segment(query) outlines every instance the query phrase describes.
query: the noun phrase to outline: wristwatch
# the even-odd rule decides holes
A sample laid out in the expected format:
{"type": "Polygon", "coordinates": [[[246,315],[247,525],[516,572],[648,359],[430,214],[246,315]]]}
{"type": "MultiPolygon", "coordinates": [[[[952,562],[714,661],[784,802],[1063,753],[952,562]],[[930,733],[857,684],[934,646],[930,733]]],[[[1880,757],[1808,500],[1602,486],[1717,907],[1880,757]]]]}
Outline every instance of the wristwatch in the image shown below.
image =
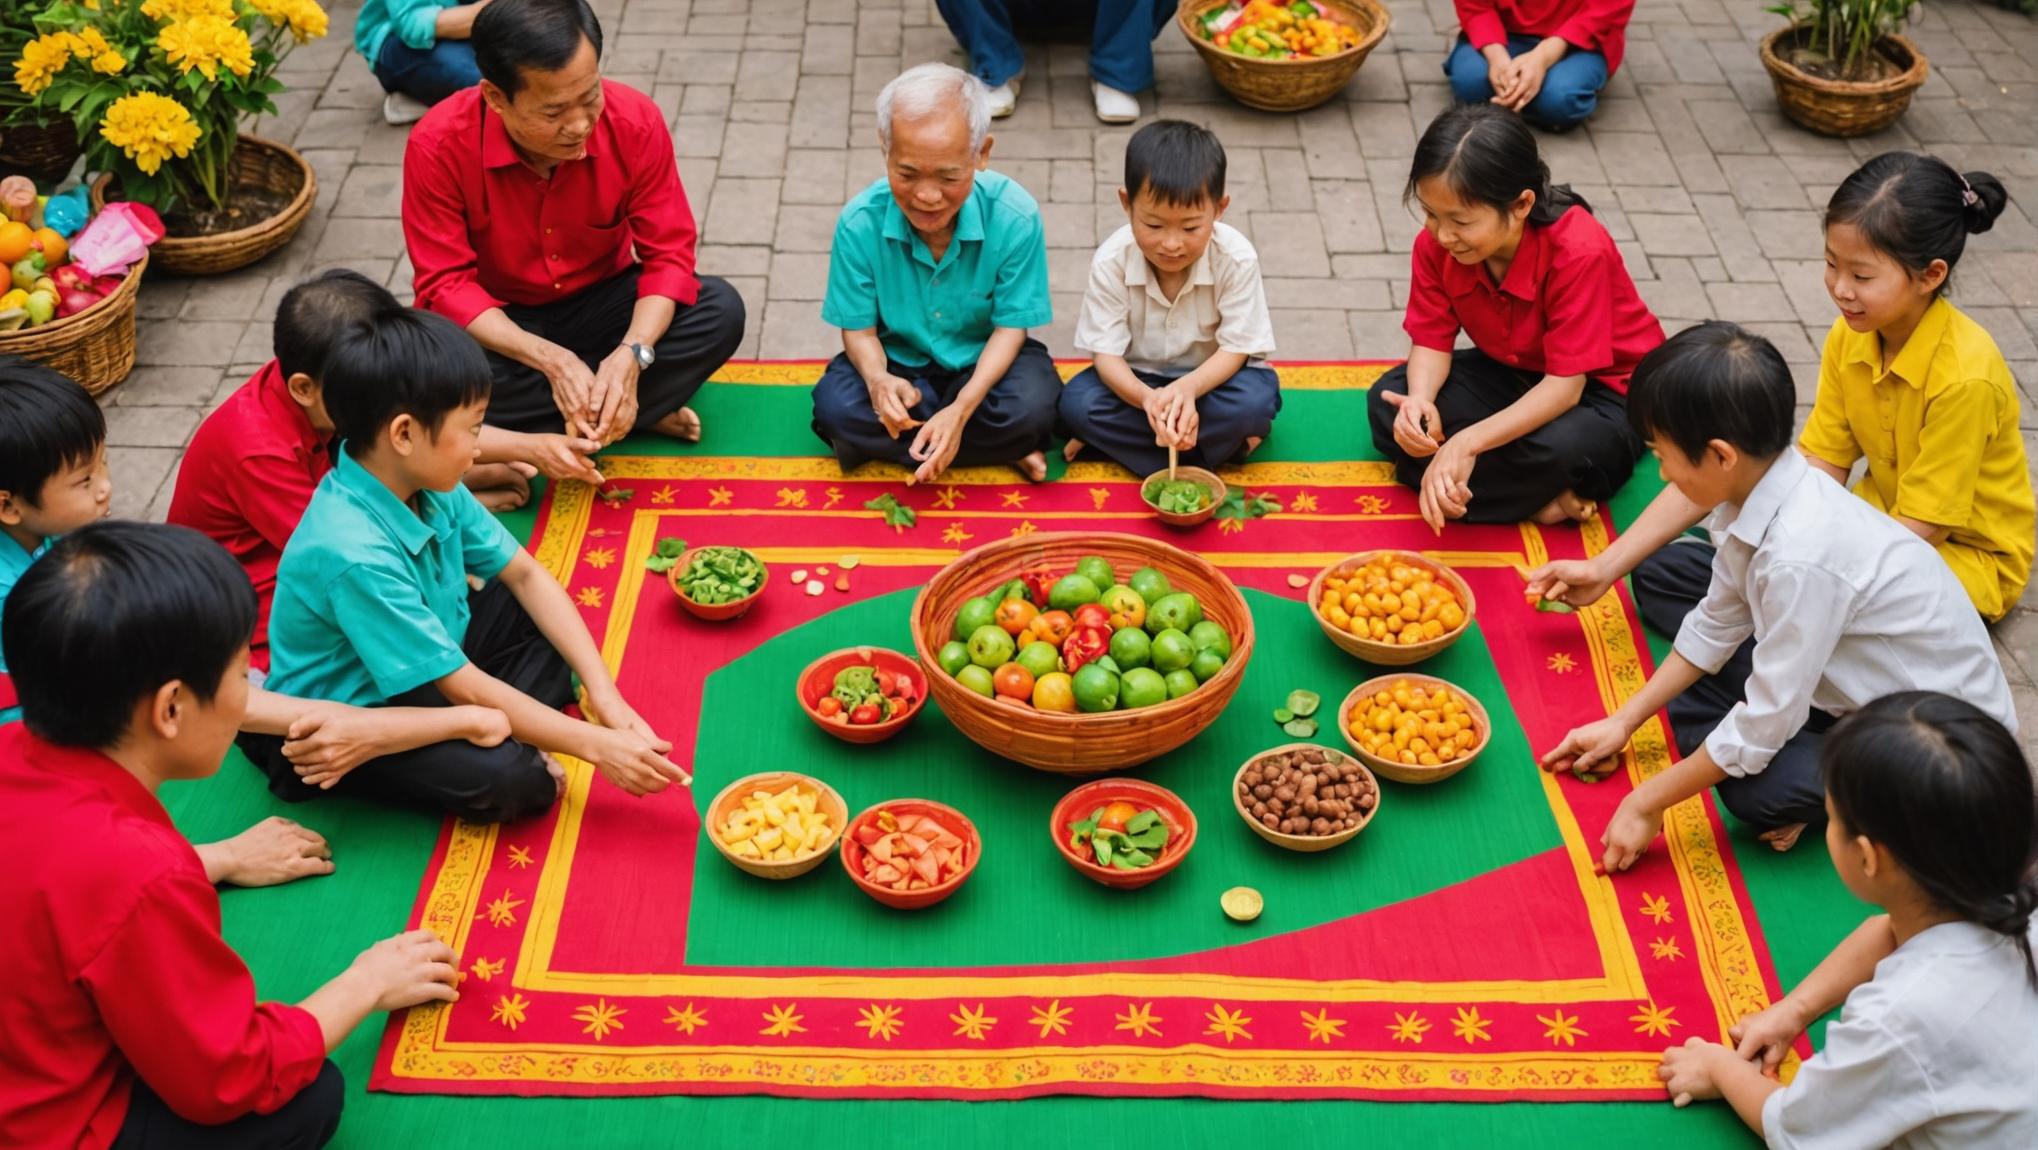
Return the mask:
{"type": "Polygon", "coordinates": [[[624,345],[632,351],[641,370],[650,368],[654,364],[656,357],[654,349],[649,346],[635,342],[631,342],[624,345]]]}

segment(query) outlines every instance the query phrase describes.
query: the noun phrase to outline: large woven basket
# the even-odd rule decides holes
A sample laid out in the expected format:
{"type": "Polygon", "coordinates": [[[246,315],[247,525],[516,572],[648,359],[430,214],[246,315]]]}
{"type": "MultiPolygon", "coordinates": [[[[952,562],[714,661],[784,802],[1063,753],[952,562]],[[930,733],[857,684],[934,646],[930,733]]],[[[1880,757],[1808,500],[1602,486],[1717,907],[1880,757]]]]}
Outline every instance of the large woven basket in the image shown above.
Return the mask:
{"type": "Polygon", "coordinates": [[[67,174],[81,153],[81,146],[73,124],[68,118],[58,117],[38,124],[20,123],[0,125],[0,167],[16,168],[42,182],[58,180],[67,174]]]}
{"type": "Polygon", "coordinates": [[[1342,90],[1387,32],[1391,17],[1380,0],[1311,0],[1327,17],[1358,29],[1362,36],[1357,46],[1329,56],[1290,60],[1265,60],[1238,55],[1203,38],[1199,26],[1203,13],[1225,5],[1230,0],[1181,0],[1176,25],[1201,55],[1214,80],[1242,104],[1269,112],[1293,112],[1323,104],[1342,90]]]}
{"type": "MultiPolygon", "coordinates": [[[[296,151],[278,142],[244,134],[238,138],[231,164],[231,178],[234,188],[264,188],[293,196],[282,212],[247,227],[205,236],[166,235],[151,248],[158,271],[189,275],[219,274],[252,264],[287,243],[307,219],[316,197],[317,183],[313,169],[296,151]]],[[[113,192],[110,173],[94,184],[91,197],[95,213],[113,192]]]]}
{"type": "Polygon", "coordinates": [[[1039,533],[991,543],[961,556],[936,575],[915,601],[911,621],[915,653],[926,672],[931,694],[956,728],[989,751],[1047,772],[1078,775],[1127,768],[1165,754],[1186,743],[1215,721],[1239,686],[1253,649],[1255,629],[1244,599],[1228,578],[1206,560],[1163,542],[1124,534],[1039,533]],[[1233,637],[1233,653],[1218,673],[1185,696],[1140,709],[1082,714],[1037,711],[979,696],[941,669],[935,653],[950,634],[963,603],[1042,565],[1064,572],[1087,555],[1102,556],[1125,574],[1149,564],[1163,572],[1176,590],[1194,594],[1208,619],[1218,622],[1233,637]]]}
{"type": "Polygon", "coordinates": [[[129,269],[120,286],[100,303],[74,315],[34,327],[0,333],[0,354],[19,356],[47,365],[77,382],[95,396],[124,380],[134,364],[136,330],[135,319],[138,290],[150,259],[146,256],[129,269]]]}
{"type": "Polygon", "coordinates": [[[1868,134],[1889,126],[1905,112],[1914,92],[1924,84],[1930,71],[1927,58],[1915,44],[1900,34],[1889,34],[1877,42],[1877,50],[1891,62],[1905,69],[1900,74],[1873,82],[1836,81],[1807,74],[1790,63],[1782,54],[1804,25],[1781,27],[1762,40],[1759,57],[1770,74],[1781,109],[1792,121],[1827,136],[1844,137],[1868,134]]]}

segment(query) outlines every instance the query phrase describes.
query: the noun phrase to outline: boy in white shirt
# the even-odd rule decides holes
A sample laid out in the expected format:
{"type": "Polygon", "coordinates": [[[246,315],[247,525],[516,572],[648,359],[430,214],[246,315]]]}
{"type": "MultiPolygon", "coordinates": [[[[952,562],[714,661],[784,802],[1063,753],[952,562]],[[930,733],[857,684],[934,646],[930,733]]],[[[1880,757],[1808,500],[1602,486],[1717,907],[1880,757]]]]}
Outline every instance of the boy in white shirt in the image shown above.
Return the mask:
{"type": "Polygon", "coordinates": [[[1170,445],[1184,464],[1212,469],[1245,456],[1265,438],[1280,407],[1278,378],[1264,360],[1275,348],[1256,252],[1244,235],[1220,221],[1230,199],[1224,192],[1226,160],[1222,146],[1210,131],[1184,121],[1158,120],[1137,131],[1128,144],[1120,200],[1130,220],[1097,250],[1075,334],[1075,347],[1094,356],[1094,364],[1067,382],[1058,409],[1070,439],[1064,454],[1072,461],[1087,445],[1141,477],[1165,469],[1170,445]]]}
{"type": "Polygon", "coordinates": [[[1708,594],[1683,618],[1671,655],[1635,696],[1611,716],[1572,730],[1543,760],[1545,768],[1612,772],[1633,731],[1667,705],[1683,759],[1638,785],[1621,803],[1605,831],[1602,865],[1611,873],[1631,866],[1660,830],[1664,810],[1715,785],[1722,804],[1779,850],[1788,849],[1808,824],[1824,824],[1825,809],[1817,762],[1820,743],[1835,720],[1884,695],[1913,689],[1962,696],[2013,731],[2016,721],[2008,686],[1983,625],[1957,580],[1929,544],[1856,498],[1790,449],[1795,391],[1788,370],[1772,344],[1732,324],[1714,322],[1685,330],[1646,356],[1631,379],[1627,410],[1632,426],[1659,455],[1664,476],[1694,503],[1715,509],[1707,523],[1717,548],[1708,594]],[[1756,641],[1745,674],[1730,659],[1751,634],[1756,641]]]}

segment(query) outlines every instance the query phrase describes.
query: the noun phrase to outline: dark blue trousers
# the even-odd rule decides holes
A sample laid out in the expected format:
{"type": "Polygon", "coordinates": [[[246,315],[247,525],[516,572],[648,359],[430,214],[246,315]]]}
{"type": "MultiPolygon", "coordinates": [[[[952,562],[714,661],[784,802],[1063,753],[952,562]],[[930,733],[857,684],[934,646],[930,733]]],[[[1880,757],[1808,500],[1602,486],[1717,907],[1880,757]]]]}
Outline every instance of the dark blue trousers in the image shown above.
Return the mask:
{"type": "MultiPolygon", "coordinates": [[[[1092,366],[1069,380],[1060,397],[1060,417],[1067,434],[1143,478],[1167,467],[1167,450],[1159,445],[1145,413],[1113,393],[1092,366]]],[[[1180,463],[1212,470],[1240,456],[1248,439],[1266,437],[1281,406],[1278,376],[1272,368],[1248,365],[1198,401],[1199,427],[1197,446],[1179,454],[1180,463]]],[[[1164,387],[1177,377],[1137,371],[1138,377],[1151,388],[1164,387]]]]}
{"type": "MultiPolygon", "coordinates": [[[[1539,127],[1560,131],[1584,122],[1596,108],[1598,96],[1610,77],[1603,54],[1573,48],[1564,58],[1548,69],[1538,92],[1522,110],[1523,117],[1539,127]]],[[[1490,101],[1495,94],[1489,80],[1487,61],[1461,33],[1444,66],[1455,99],[1460,103],[1481,103],[1490,101]]],[[[1507,47],[1510,57],[1518,56],[1538,45],[1540,37],[1524,35],[1509,36],[1507,47]]]]}
{"type": "Polygon", "coordinates": [[[385,40],[372,69],[385,91],[403,93],[424,103],[434,105],[454,93],[479,83],[479,75],[475,55],[470,41],[440,39],[431,48],[422,50],[406,45],[393,30],[385,40]]]}
{"type": "MultiPolygon", "coordinates": [[[[1061,384],[1051,356],[1040,342],[1028,338],[1003,378],[993,386],[966,424],[953,466],[1006,465],[1049,446],[1061,384]]],[[[872,460],[890,461],[911,468],[919,466],[908,454],[915,434],[908,430],[895,439],[888,435],[871,402],[867,386],[845,353],[835,356],[813,390],[813,429],[833,450],[845,472],[872,460]]],[[[887,370],[914,383],[922,398],[909,412],[922,422],[947,406],[970,380],[974,364],[951,372],[931,363],[918,368],[890,362],[887,370]]]]}
{"type": "Polygon", "coordinates": [[[1140,92],[1154,85],[1152,42],[1175,16],[1176,4],[1165,0],[1090,0],[1086,3],[1070,0],[937,0],[937,6],[950,31],[969,56],[971,70],[993,88],[1023,71],[1023,55],[1014,23],[1065,25],[1087,13],[1092,13],[1090,75],[1107,86],[1126,92],[1140,92]]]}
{"type": "MultiPolygon", "coordinates": [[[[1824,791],[1818,764],[1820,748],[1836,717],[1813,709],[1805,726],[1778,751],[1764,770],[1754,775],[1722,781],[1715,789],[1723,807],[1759,831],[1800,823],[1820,828],[1826,822],[1824,791]]],[[[1705,595],[1711,576],[1714,547],[1693,538],[1670,543],[1635,567],[1630,584],[1638,611],[1649,626],[1674,638],[1687,615],[1705,595]]],[[[1680,755],[1694,754],[1733,707],[1744,701],[1756,640],[1746,641],[1720,670],[1699,680],[1666,707],[1680,755]]]]}

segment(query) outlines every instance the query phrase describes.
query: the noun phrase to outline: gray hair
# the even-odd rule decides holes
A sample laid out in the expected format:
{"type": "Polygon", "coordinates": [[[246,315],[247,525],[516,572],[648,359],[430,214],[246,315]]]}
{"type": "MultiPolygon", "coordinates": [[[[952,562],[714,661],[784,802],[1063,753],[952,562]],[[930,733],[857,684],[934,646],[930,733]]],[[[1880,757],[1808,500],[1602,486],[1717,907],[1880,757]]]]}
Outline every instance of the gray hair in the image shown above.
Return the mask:
{"type": "Polygon", "coordinates": [[[892,140],[892,124],[895,111],[908,118],[916,118],[948,108],[960,110],[968,123],[971,155],[980,151],[989,132],[991,118],[988,88],[978,77],[946,63],[932,62],[917,65],[899,74],[882,89],[876,100],[877,125],[882,146],[888,153],[892,140]]]}

